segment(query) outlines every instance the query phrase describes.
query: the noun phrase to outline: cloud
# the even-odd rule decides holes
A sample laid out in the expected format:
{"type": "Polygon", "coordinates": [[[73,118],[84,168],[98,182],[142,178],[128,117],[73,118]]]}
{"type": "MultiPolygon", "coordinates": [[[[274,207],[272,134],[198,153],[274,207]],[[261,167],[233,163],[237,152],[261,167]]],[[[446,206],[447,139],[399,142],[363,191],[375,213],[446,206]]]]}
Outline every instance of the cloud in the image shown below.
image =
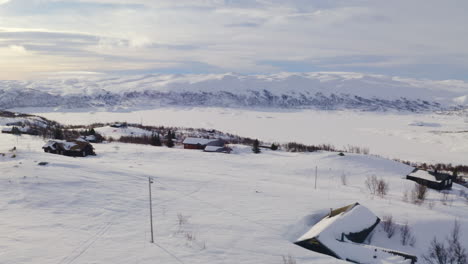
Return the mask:
{"type": "Polygon", "coordinates": [[[10,45],[9,48],[12,52],[17,54],[26,55],[28,53],[26,49],[22,46],[16,45],[10,45]]]}
{"type": "MultiPolygon", "coordinates": [[[[408,73],[408,69],[418,69],[418,74],[427,73],[428,77],[434,73],[435,67],[423,66],[432,61],[444,61],[444,66],[457,72],[468,67],[468,35],[466,30],[468,2],[460,1],[416,0],[412,1],[334,0],[197,0],[158,0],[136,0],[130,1],[116,0],[16,0],[7,2],[0,0],[0,46],[5,51],[11,46],[23,47],[28,55],[29,64],[40,69],[40,62],[60,71],[124,71],[135,72],[162,69],[185,71],[199,67],[207,71],[234,71],[244,73],[254,73],[278,71],[294,71],[347,69],[353,71],[360,69],[372,72],[376,68],[383,73],[408,73]]],[[[8,69],[9,61],[1,60],[0,71],[8,69]]]]}

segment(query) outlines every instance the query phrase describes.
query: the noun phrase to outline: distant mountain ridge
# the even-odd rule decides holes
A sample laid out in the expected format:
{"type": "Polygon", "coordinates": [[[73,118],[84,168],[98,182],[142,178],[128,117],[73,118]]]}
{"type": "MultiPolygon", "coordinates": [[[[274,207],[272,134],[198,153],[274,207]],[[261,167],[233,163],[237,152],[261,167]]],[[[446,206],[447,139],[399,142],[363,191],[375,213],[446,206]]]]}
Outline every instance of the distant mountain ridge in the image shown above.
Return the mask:
{"type": "Polygon", "coordinates": [[[312,109],[329,110],[352,109],[368,111],[385,111],[389,110],[406,111],[430,111],[464,107],[468,102],[468,83],[456,80],[442,81],[421,80],[355,73],[327,72],[315,73],[283,73],[267,75],[214,74],[178,75],[156,74],[137,76],[82,76],[62,78],[58,77],[33,81],[0,81],[0,108],[43,107],[81,108],[96,107],[136,107],[197,106],[298,109],[312,109]]]}

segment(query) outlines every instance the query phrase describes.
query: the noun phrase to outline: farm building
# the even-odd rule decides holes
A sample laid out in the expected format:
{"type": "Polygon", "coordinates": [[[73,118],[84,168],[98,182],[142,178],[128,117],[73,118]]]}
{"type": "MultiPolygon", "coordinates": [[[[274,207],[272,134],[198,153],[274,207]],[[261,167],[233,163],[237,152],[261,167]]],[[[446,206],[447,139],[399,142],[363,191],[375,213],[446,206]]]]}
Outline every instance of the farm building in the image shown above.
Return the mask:
{"type": "Polygon", "coordinates": [[[88,142],[80,140],[64,141],[66,140],[50,140],[42,147],[45,152],[58,154],[68,156],[80,156],[84,157],[88,155],[95,155],[94,149],[92,145],[88,142]]]}
{"type": "Polygon", "coordinates": [[[406,179],[414,181],[420,184],[436,190],[451,189],[453,180],[453,176],[449,174],[441,173],[436,171],[432,172],[423,170],[415,169],[410,174],[406,176],[406,179]]]}
{"type": "Polygon", "coordinates": [[[224,147],[225,143],[223,140],[219,139],[208,139],[202,138],[188,137],[183,140],[184,149],[197,149],[204,150],[207,146],[211,146],[224,147]]]}
{"type": "Polygon", "coordinates": [[[397,263],[414,264],[417,258],[408,254],[387,249],[375,247],[374,246],[362,244],[381,220],[368,209],[358,203],[355,203],[344,207],[333,210],[297,240],[296,244],[309,250],[334,257],[340,259],[355,263],[397,263]]]}

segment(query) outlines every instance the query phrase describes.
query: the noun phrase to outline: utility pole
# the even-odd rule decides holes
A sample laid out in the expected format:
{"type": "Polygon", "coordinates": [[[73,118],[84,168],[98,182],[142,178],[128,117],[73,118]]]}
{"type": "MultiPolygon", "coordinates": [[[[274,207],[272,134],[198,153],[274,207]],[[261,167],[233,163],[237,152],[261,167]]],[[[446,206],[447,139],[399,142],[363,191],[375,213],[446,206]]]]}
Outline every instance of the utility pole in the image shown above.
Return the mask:
{"type": "Polygon", "coordinates": [[[317,167],[316,165],[315,172],[315,190],[317,186],[317,167]]]}
{"type": "Polygon", "coordinates": [[[150,218],[151,234],[151,243],[154,243],[153,231],[153,227],[152,210],[152,206],[151,189],[151,184],[153,183],[153,179],[152,181],[151,177],[148,177],[149,191],[149,200],[150,214],[150,218]]]}

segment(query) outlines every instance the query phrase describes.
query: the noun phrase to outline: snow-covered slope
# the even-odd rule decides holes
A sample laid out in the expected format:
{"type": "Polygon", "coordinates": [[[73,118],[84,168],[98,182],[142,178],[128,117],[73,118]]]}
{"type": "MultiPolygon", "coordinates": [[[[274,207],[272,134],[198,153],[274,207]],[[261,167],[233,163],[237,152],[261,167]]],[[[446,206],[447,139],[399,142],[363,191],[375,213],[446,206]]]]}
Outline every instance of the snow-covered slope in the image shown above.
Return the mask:
{"type": "Polygon", "coordinates": [[[439,110],[453,106],[467,104],[468,84],[462,81],[438,81],[407,79],[377,75],[353,73],[320,72],[316,73],[283,73],[267,75],[214,74],[196,75],[169,75],[155,74],[140,76],[119,76],[60,78],[32,81],[0,81],[0,108],[25,107],[55,107],[60,106],[68,108],[97,107],[134,107],[177,106],[212,106],[235,107],[335,109],[355,109],[372,111],[389,109],[407,111],[439,110]]]}
{"type": "Polygon", "coordinates": [[[237,263],[282,263],[282,257],[289,255],[299,263],[345,263],[330,257],[304,249],[292,244],[332,208],[337,208],[355,202],[363,204],[378,216],[389,215],[400,225],[408,221],[416,240],[414,247],[401,245],[399,231],[389,240],[379,226],[374,234],[371,244],[379,247],[390,248],[419,256],[425,253],[433,237],[443,240],[457,218],[461,225],[461,243],[468,246],[468,205],[460,195],[461,187],[455,185],[446,202],[442,203],[443,194],[429,190],[428,201],[420,206],[402,200],[404,192],[412,188],[413,182],[401,178],[413,169],[403,164],[376,157],[350,154],[342,157],[330,152],[292,153],[265,151],[255,156],[248,147],[235,146],[234,154],[226,155],[189,150],[116,143],[95,145],[97,156],[75,158],[43,153],[41,147],[44,142],[40,137],[0,135],[0,164],[0,263],[84,263],[167,263],[237,263]],[[369,194],[364,183],[368,175],[378,175],[390,184],[389,194],[383,199],[369,194]],[[153,206],[155,229],[155,244],[149,243],[150,237],[148,201],[148,177],[153,177],[153,206]],[[317,189],[314,188],[314,172],[318,165],[317,189]],[[13,146],[17,146],[16,157],[9,151],[13,146]],[[342,175],[346,175],[346,185],[341,184],[342,175]],[[45,166],[37,166],[40,161],[49,163],[45,166]]]}

